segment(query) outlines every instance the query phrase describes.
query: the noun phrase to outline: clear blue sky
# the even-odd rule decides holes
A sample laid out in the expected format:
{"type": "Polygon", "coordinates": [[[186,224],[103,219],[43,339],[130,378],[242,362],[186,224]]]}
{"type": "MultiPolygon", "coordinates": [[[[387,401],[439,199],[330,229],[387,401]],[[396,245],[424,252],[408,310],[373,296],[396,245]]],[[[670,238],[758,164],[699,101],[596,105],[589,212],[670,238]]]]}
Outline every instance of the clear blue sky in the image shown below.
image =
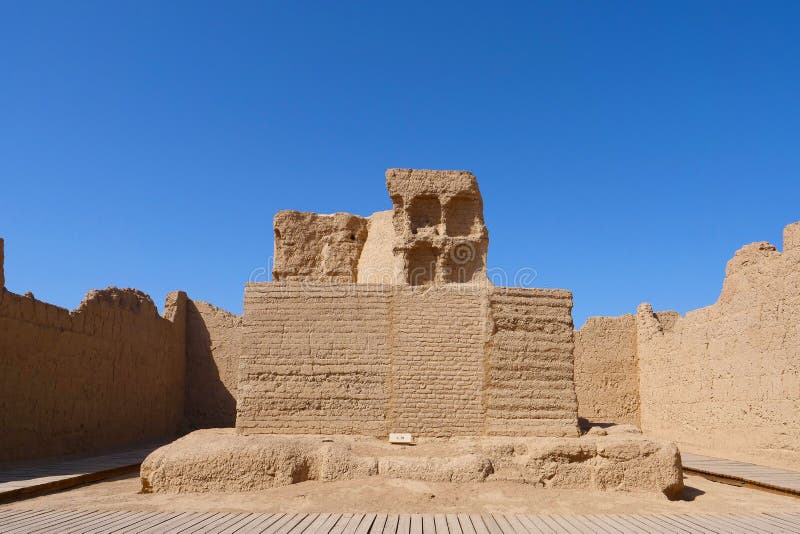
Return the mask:
{"type": "Polygon", "coordinates": [[[675,1],[645,2],[319,2],[7,1],[0,8],[0,235],[6,239],[6,287],[70,308],[91,288],[113,285],[142,288],[162,307],[165,294],[174,288],[240,313],[244,283],[254,269],[264,268],[272,251],[271,216],[280,209],[367,214],[390,207],[382,173],[389,167],[469,169],[479,177],[490,234],[489,265],[513,272],[527,266],[539,274],[533,285],[574,290],[576,325],[587,317],[632,312],[641,301],[682,312],[712,303],[718,296],[727,259],[743,244],[767,239],[780,247],[782,227],[800,217],[800,2],[675,1]]]}

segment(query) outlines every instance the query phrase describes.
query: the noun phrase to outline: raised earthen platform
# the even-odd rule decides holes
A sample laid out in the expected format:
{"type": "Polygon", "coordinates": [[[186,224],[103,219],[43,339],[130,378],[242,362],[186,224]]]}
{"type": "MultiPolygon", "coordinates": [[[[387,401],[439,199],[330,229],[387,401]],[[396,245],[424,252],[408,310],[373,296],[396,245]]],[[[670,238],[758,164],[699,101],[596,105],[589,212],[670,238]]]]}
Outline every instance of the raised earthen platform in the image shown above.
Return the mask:
{"type": "Polygon", "coordinates": [[[550,488],[581,488],[603,490],[660,492],[671,498],[680,495],[683,489],[682,471],[679,452],[674,444],[645,438],[630,428],[622,427],[618,429],[607,429],[608,435],[586,435],[579,438],[494,437],[428,438],[413,446],[391,445],[384,441],[371,437],[299,435],[291,436],[241,435],[230,429],[214,429],[197,431],[155,451],[143,462],[141,470],[142,489],[146,492],[237,492],[259,490],[312,480],[331,481],[377,477],[435,482],[464,482],[509,481],[550,488]]]}

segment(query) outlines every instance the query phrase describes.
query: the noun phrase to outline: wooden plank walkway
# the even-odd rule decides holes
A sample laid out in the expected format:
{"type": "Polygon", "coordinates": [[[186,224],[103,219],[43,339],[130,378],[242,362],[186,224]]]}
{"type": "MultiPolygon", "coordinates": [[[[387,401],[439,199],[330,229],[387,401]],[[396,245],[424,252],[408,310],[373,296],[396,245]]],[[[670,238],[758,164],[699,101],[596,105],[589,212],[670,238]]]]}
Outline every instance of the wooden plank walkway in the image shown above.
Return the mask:
{"type": "Polygon", "coordinates": [[[701,455],[685,452],[681,452],[683,466],[686,470],[695,471],[701,473],[740,481],[800,495],[800,472],[774,468],[770,467],[701,455]]]}
{"type": "Polygon", "coordinates": [[[235,513],[90,511],[68,510],[20,510],[0,509],[0,533],[93,533],[165,533],[192,532],[215,533],[315,534],[469,534],[620,533],[800,533],[800,513],[777,512],[741,514],[628,514],[590,515],[555,514],[541,515],[484,513],[480,514],[379,514],[235,513]]]}
{"type": "Polygon", "coordinates": [[[159,445],[151,446],[111,454],[66,460],[54,460],[33,464],[22,464],[17,467],[10,467],[0,470],[0,502],[20,499],[51,491],[59,490],[82,484],[137,471],[143,459],[159,445]]]}

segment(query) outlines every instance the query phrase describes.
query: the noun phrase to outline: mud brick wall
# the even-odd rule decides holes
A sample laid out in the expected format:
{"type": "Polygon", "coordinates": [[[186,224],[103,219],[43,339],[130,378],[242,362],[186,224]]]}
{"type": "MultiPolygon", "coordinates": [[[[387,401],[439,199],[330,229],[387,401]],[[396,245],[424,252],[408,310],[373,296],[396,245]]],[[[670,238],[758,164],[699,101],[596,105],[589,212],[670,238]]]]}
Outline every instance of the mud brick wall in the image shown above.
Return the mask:
{"type": "Polygon", "coordinates": [[[552,436],[577,435],[577,410],[572,379],[572,348],[571,293],[557,290],[500,290],[478,285],[417,287],[356,284],[331,286],[294,283],[255,283],[246,285],[243,325],[243,358],[240,370],[237,428],[244,433],[340,433],[384,436],[391,431],[408,432],[420,436],[507,434],[552,436]]]}
{"type": "Polygon", "coordinates": [[[636,345],[636,315],[628,314],[617,317],[590,317],[580,330],[575,330],[575,384],[578,403],[578,416],[592,423],[640,424],[639,407],[639,375],[636,345]]]}
{"type": "Polygon", "coordinates": [[[470,435],[481,433],[484,421],[483,397],[484,389],[484,349],[486,338],[486,292],[477,287],[452,288],[445,286],[427,288],[404,288],[396,290],[392,303],[391,317],[392,327],[390,357],[392,361],[390,422],[392,432],[411,432],[417,435],[434,436],[470,435]]]}
{"type": "Polygon", "coordinates": [[[136,290],[109,289],[90,292],[74,312],[0,289],[0,462],[77,453],[88,453],[174,437],[182,421],[184,372],[183,324],[185,311],[185,293],[175,293],[168,296],[167,309],[172,320],[161,318],[149,297],[136,290]]]}
{"type": "Polygon", "coordinates": [[[492,435],[577,436],[577,406],[573,378],[573,347],[572,292],[561,290],[510,288],[493,288],[490,305],[494,331],[488,349],[488,368],[486,433],[492,435]]]}
{"type": "Polygon", "coordinates": [[[229,427],[235,426],[239,360],[241,352],[242,318],[202,301],[188,300],[186,308],[186,372],[185,395],[185,415],[189,429],[229,427]]]}
{"type": "Polygon", "coordinates": [[[385,433],[385,419],[388,396],[387,380],[390,363],[388,353],[390,292],[376,285],[321,285],[281,283],[251,283],[246,286],[243,325],[243,352],[240,370],[237,428],[250,433],[336,433],[381,435],[385,433]]]}

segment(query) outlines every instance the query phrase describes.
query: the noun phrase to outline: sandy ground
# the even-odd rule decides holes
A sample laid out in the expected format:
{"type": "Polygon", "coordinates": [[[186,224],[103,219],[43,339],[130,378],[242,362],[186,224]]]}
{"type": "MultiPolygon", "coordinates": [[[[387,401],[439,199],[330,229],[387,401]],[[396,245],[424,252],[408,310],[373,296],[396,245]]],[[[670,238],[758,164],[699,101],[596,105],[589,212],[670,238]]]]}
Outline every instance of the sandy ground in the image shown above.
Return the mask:
{"type": "Polygon", "coordinates": [[[140,481],[136,474],[4,505],[0,509],[70,508],[100,510],[266,512],[351,512],[418,513],[451,512],[550,513],[676,513],[785,511],[800,512],[800,498],[776,494],[756,489],[714,482],[698,476],[686,475],[684,500],[670,501],[661,495],[572,490],[545,489],[513,483],[499,482],[454,484],[382,479],[378,477],[354,481],[324,482],[311,481],[258,492],[234,494],[140,494],[140,481]]]}

